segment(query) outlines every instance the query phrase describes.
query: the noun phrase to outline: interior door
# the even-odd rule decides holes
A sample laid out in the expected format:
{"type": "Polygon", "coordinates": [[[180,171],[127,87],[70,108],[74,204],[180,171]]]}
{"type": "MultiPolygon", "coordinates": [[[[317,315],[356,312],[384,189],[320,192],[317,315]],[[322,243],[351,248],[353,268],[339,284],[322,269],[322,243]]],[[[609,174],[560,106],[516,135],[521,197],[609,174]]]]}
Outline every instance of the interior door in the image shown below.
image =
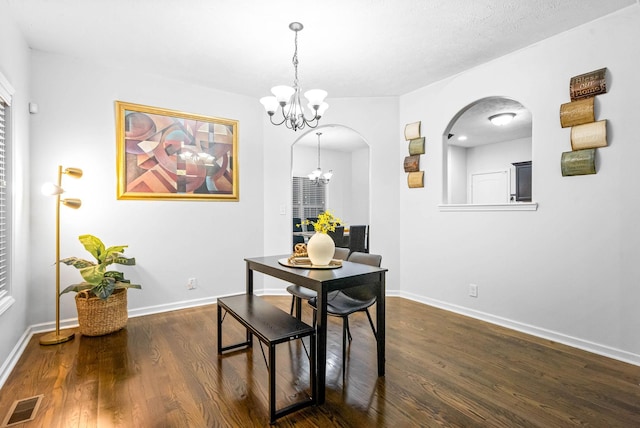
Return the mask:
{"type": "Polygon", "coordinates": [[[471,204],[509,203],[509,175],[507,170],[493,172],[477,173],[471,175],[471,204]]]}

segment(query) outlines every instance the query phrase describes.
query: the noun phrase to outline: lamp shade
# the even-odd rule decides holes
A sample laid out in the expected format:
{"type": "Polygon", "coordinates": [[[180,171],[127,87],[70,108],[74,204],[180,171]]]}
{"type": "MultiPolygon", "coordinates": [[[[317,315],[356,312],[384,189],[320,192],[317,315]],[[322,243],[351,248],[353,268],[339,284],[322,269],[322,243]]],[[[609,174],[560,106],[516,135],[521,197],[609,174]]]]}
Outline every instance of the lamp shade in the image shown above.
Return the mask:
{"type": "Polygon", "coordinates": [[[322,175],[322,170],[319,168],[317,168],[309,174],[308,173],[308,177],[310,180],[314,180],[318,178],[322,175]]]}
{"type": "Polygon", "coordinates": [[[314,109],[322,104],[327,95],[326,91],[319,89],[311,89],[313,90],[305,91],[304,95],[312,106],[314,107],[314,109]]]}
{"type": "Polygon", "coordinates": [[[295,91],[292,87],[284,85],[280,85],[272,88],[271,91],[276,98],[278,103],[281,105],[288,103],[291,97],[295,91]]]}
{"type": "Polygon", "coordinates": [[[68,198],[66,199],[62,199],[60,202],[64,205],[68,207],[73,209],[77,209],[80,208],[82,203],[80,199],[72,198],[68,198]]]}
{"type": "Polygon", "coordinates": [[[44,195],[49,196],[55,196],[64,193],[64,189],[61,187],[49,182],[42,185],[41,189],[41,193],[44,195]]]}
{"type": "Polygon", "coordinates": [[[267,97],[263,97],[259,100],[264,107],[267,113],[272,114],[277,110],[279,104],[276,97],[274,96],[265,96],[267,97]]]}
{"type": "Polygon", "coordinates": [[[69,167],[64,170],[64,174],[66,174],[74,178],[81,178],[83,174],[83,173],[82,169],[78,168],[69,167]]]}

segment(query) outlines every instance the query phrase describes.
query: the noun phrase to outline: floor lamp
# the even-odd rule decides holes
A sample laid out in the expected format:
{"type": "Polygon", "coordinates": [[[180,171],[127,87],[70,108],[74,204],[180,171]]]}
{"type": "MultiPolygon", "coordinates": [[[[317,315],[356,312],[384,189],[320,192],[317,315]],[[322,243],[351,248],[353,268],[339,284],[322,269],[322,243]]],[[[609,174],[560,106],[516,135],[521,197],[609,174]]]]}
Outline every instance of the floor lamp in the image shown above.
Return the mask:
{"type": "Polygon", "coordinates": [[[81,169],[77,168],[67,168],[63,170],[63,166],[58,166],[57,185],[49,183],[43,186],[42,190],[43,194],[56,196],[56,264],[55,262],[56,270],[56,330],[41,337],[40,342],[41,345],[52,345],[66,342],[74,338],[74,332],[61,333],[60,330],[60,233],[60,206],[61,204],[77,210],[81,205],[81,200],[72,198],[62,199],[60,195],[65,192],[61,185],[62,175],[65,174],[75,178],[81,178],[83,173],[81,169]]]}

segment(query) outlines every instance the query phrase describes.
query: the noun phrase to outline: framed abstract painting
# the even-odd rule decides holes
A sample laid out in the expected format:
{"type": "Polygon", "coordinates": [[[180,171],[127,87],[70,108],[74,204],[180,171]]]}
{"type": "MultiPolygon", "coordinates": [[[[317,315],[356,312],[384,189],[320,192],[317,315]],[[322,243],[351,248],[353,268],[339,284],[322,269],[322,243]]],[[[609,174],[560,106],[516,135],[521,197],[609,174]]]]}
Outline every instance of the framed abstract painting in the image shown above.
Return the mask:
{"type": "Polygon", "coordinates": [[[140,200],[188,200],[239,201],[238,164],[238,121],[194,114],[116,101],[117,167],[117,198],[140,200]]]}

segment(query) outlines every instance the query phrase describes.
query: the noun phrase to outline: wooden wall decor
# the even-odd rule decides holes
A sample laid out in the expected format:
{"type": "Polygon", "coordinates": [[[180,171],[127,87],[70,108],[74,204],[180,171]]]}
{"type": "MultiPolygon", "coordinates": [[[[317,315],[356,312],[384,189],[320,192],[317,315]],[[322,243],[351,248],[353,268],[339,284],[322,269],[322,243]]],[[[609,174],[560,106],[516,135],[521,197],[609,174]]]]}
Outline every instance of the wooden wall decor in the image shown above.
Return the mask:
{"type": "Polygon", "coordinates": [[[607,147],[606,120],[602,120],[594,122],[575,126],[571,128],[571,142],[572,150],[579,150],[591,148],[607,147]]]}
{"type": "Polygon", "coordinates": [[[581,175],[596,174],[595,157],[596,149],[590,149],[580,150],[562,153],[561,166],[562,176],[570,176],[581,175]]]}
{"type": "Polygon", "coordinates": [[[409,188],[420,188],[424,187],[424,171],[420,171],[416,172],[409,172],[407,177],[408,185],[409,188]]]}
{"type": "Polygon", "coordinates": [[[570,127],[587,123],[595,122],[594,105],[595,97],[591,97],[562,104],[560,110],[560,119],[562,128],[570,127]]]}
{"type": "Polygon", "coordinates": [[[407,172],[415,172],[419,171],[419,164],[420,156],[418,155],[411,155],[413,156],[409,156],[405,157],[404,162],[404,171],[407,172]]]}
{"type": "Polygon", "coordinates": [[[597,70],[580,75],[572,77],[570,81],[570,96],[572,101],[583,98],[596,96],[597,95],[607,93],[606,78],[606,68],[597,70]]]}
{"type": "Polygon", "coordinates": [[[411,123],[406,125],[404,130],[405,140],[409,141],[410,140],[414,139],[419,138],[421,134],[420,133],[421,122],[419,121],[417,122],[411,123]]]}
{"type": "Polygon", "coordinates": [[[406,173],[408,173],[407,179],[409,188],[419,188],[424,187],[423,182],[424,172],[419,170],[419,165],[420,155],[425,154],[425,138],[421,136],[421,121],[405,124],[404,133],[405,140],[409,141],[408,152],[409,150],[409,156],[405,157],[403,166],[406,173]]]}
{"type": "Polygon", "coordinates": [[[425,152],[425,139],[426,138],[422,137],[420,138],[412,139],[410,140],[408,149],[410,155],[417,155],[424,154],[425,152]]]}
{"type": "Polygon", "coordinates": [[[596,148],[607,147],[607,120],[596,121],[594,105],[596,96],[607,92],[606,78],[607,72],[606,67],[576,76],[571,78],[569,88],[571,102],[562,104],[560,108],[560,122],[562,128],[571,127],[570,139],[572,152],[563,152],[561,158],[561,168],[562,176],[596,174],[595,156],[596,148]]]}

